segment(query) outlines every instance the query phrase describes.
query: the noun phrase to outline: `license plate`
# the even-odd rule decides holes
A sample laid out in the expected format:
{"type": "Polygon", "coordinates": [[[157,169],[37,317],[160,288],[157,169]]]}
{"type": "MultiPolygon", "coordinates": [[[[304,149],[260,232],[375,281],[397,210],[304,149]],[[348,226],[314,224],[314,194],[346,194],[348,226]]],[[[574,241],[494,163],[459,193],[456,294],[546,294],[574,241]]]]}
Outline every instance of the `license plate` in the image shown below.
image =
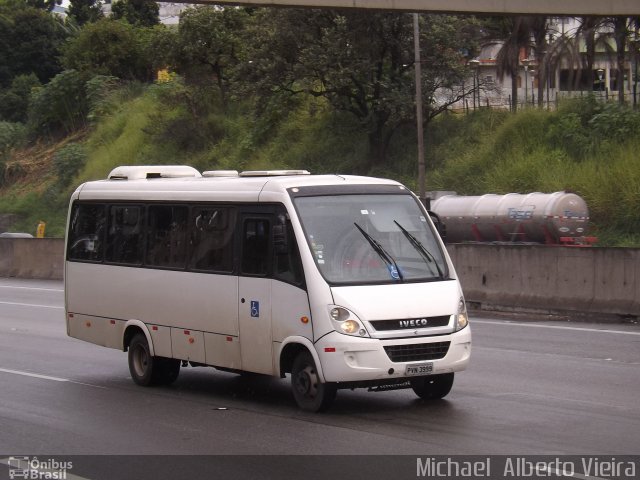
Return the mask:
{"type": "Polygon", "coordinates": [[[427,375],[433,373],[433,362],[426,362],[428,363],[412,364],[406,366],[405,375],[408,376],[414,376],[427,375]]]}

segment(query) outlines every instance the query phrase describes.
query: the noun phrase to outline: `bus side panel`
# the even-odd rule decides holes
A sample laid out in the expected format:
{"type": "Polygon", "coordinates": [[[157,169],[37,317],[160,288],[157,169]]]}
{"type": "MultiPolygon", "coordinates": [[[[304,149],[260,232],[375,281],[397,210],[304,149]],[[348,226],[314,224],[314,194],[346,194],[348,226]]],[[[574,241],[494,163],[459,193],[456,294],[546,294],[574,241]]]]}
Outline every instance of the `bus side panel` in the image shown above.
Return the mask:
{"type": "Polygon", "coordinates": [[[74,262],[66,262],[67,312],[127,321],[133,319],[149,324],[234,336],[238,336],[238,320],[237,303],[234,299],[238,299],[238,277],[230,275],[205,274],[176,271],[74,262]]]}
{"type": "Polygon", "coordinates": [[[78,314],[68,315],[67,319],[69,336],[102,346],[113,348],[121,349],[124,327],[124,322],[108,319],[78,314]]]}
{"type": "Polygon", "coordinates": [[[205,348],[204,333],[202,332],[179,328],[171,328],[171,346],[172,344],[173,357],[178,359],[201,363],[205,363],[205,348]]]}
{"type": "Polygon", "coordinates": [[[154,353],[157,356],[172,358],[171,332],[171,328],[157,325],[147,325],[153,345],[154,353]]]}
{"type": "MultiPolygon", "coordinates": [[[[272,338],[274,342],[281,343],[288,337],[297,336],[305,337],[312,341],[313,339],[313,330],[307,292],[301,289],[286,283],[278,281],[272,281],[272,338]]],[[[277,354],[278,348],[274,345],[273,353],[277,354]]],[[[275,362],[276,365],[280,362],[275,362]]]]}
{"type": "Polygon", "coordinates": [[[240,343],[237,337],[206,333],[204,334],[205,344],[205,352],[206,364],[218,367],[224,367],[234,369],[241,369],[241,363],[240,343]]]}

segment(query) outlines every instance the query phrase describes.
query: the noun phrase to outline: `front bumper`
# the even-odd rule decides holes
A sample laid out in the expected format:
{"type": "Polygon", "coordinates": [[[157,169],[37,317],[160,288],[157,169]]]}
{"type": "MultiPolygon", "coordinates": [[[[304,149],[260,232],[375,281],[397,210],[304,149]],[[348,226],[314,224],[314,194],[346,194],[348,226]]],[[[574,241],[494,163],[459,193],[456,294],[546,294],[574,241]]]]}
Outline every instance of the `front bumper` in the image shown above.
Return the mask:
{"type": "Polygon", "coordinates": [[[358,338],[333,332],[321,338],[315,345],[320,361],[325,382],[357,382],[395,380],[406,377],[406,365],[433,362],[433,369],[431,374],[438,374],[461,371],[465,369],[469,362],[471,347],[471,335],[470,326],[452,334],[412,338],[384,339],[358,338]],[[398,346],[415,346],[419,349],[423,344],[432,344],[450,342],[446,355],[437,359],[418,359],[407,361],[392,361],[383,347],[398,346]]]}

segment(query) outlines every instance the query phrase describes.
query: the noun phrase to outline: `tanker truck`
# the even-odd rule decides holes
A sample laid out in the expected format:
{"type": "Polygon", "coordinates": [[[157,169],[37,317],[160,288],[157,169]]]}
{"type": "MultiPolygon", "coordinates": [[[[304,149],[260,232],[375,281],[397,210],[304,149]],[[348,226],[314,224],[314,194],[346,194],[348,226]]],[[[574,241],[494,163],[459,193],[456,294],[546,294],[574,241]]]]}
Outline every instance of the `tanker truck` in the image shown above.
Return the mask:
{"type": "Polygon", "coordinates": [[[538,192],[526,194],[511,193],[503,195],[489,194],[478,196],[460,196],[451,191],[441,195],[435,194],[436,199],[431,202],[431,210],[438,216],[446,231],[445,239],[448,243],[471,242],[489,242],[534,243],[552,245],[590,246],[598,239],[587,235],[589,226],[589,213],[585,200],[573,193],[561,191],[552,193],[542,193],[538,192]]]}

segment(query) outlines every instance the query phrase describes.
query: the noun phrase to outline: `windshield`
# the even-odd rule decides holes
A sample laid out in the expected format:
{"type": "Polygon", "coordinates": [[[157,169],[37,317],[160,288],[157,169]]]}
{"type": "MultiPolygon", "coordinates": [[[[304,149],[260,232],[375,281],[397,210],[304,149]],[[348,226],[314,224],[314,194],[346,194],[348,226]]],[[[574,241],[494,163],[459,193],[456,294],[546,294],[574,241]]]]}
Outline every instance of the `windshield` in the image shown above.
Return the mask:
{"type": "Polygon", "coordinates": [[[448,275],[447,267],[434,233],[415,199],[409,195],[369,194],[296,197],[295,201],[308,242],[319,269],[326,280],[332,284],[396,283],[441,280],[448,275]]]}

